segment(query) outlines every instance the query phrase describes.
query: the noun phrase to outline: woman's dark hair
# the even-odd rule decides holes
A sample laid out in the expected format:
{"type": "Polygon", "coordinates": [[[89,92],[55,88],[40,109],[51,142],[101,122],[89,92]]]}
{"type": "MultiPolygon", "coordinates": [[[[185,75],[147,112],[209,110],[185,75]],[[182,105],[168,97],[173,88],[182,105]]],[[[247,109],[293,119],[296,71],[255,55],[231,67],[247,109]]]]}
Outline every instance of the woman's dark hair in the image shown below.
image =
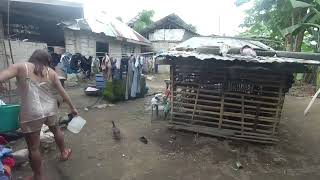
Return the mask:
{"type": "Polygon", "coordinates": [[[44,77],[43,70],[45,66],[49,67],[50,65],[51,60],[51,56],[47,51],[42,49],[37,49],[39,50],[35,50],[29,59],[29,62],[34,64],[35,66],[34,70],[34,74],[38,76],[44,77]]]}

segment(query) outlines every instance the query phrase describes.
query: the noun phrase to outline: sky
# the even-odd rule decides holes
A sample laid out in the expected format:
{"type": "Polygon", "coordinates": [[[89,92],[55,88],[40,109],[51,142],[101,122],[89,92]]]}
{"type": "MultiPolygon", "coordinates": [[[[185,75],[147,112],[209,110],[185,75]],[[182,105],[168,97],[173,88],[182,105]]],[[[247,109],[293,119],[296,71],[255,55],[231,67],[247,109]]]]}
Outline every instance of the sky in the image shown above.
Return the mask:
{"type": "Polygon", "coordinates": [[[238,26],[242,23],[245,16],[244,10],[250,7],[250,5],[248,5],[237,7],[233,4],[235,0],[195,0],[191,1],[185,0],[110,0],[68,0],[71,1],[76,1],[84,4],[85,13],[85,17],[89,16],[96,12],[103,11],[114,17],[120,16],[124,22],[127,22],[134,17],[141,11],[144,9],[149,10],[154,10],[155,14],[153,18],[154,21],[158,20],[172,13],[174,13],[181,17],[186,23],[195,25],[198,32],[202,35],[224,35],[231,36],[236,35],[243,30],[238,26]],[[220,31],[219,28],[219,17],[220,19],[220,31]]]}

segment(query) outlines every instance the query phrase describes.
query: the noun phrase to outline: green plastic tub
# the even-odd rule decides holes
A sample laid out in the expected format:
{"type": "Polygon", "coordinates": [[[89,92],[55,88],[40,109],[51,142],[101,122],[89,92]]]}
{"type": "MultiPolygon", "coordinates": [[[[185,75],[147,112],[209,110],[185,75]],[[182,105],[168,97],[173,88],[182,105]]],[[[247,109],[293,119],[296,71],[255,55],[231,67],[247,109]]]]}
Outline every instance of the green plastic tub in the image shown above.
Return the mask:
{"type": "Polygon", "coordinates": [[[19,128],[19,119],[20,105],[0,105],[0,126],[0,133],[3,133],[15,131],[19,128]]]}

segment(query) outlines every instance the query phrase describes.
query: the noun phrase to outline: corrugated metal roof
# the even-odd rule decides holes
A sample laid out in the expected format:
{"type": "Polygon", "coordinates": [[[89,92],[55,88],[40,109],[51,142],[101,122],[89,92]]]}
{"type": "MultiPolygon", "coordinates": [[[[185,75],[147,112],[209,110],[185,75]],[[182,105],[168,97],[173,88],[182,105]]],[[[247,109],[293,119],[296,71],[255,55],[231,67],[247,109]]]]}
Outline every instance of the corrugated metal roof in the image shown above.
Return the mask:
{"type": "Polygon", "coordinates": [[[274,51],[272,48],[258,41],[242,39],[238,38],[222,37],[193,37],[183,42],[176,46],[176,48],[191,48],[196,49],[194,48],[209,47],[219,47],[223,44],[227,44],[228,45],[232,48],[237,48],[239,49],[246,45],[248,45],[252,48],[256,50],[258,50],[274,51]]]}
{"type": "Polygon", "coordinates": [[[155,22],[154,22],[150,25],[144,29],[142,30],[142,34],[147,33],[154,30],[154,29],[161,28],[159,29],[163,28],[161,26],[167,23],[170,23],[175,24],[180,27],[190,32],[191,32],[196,35],[200,35],[193,29],[192,29],[190,25],[189,25],[184,21],[177,15],[173,13],[172,13],[155,22]]]}
{"type": "Polygon", "coordinates": [[[130,40],[131,43],[134,43],[146,45],[151,45],[151,42],[135,31],[117,19],[109,16],[105,13],[101,13],[103,14],[99,14],[99,16],[95,17],[91,17],[84,19],[78,19],[73,22],[63,22],[64,25],[66,25],[66,28],[74,30],[89,30],[95,33],[103,33],[107,36],[118,38],[124,38],[130,40]]]}
{"type": "Polygon", "coordinates": [[[44,4],[51,5],[62,6],[73,7],[77,7],[82,8],[83,6],[83,4],[82,3],[74,2],[59,0],[9,0],[12,2],[24,2],[29,3],[44,4]]]}
{"type": "Polygon", "coordinates": [[[260,56],[256,57],[245,56],[237,55],[232,55],[222,56],[211,54],[207,54],[199,53],[194,51],[190,52],[182,51],[167,51],[169,52],[160,53],[155,57],[159,59],[164,58],[170,61],[174,58],[194,58],[198,60],[209,60],[230,61],[241,61],[257,63],[288,63],[303,64],[316,65],[320,65],[319,61],[312,60],[298,59],[293,58],[273,57],[264,57],[260,56]]]}
{"type": "Polygon", "coordinates": [[[255,57],[247,56],[243,56],[239,54],[228,54],[224,57],[219,55],[219,47],[223,44],[227,44],[233,49],[239,49],[246,45],[248,45],[254,49],[258,52],[273,52],[270,54],[276,54],[276,51],[264,44],[258,41],[242,39],[241,38],[223,37],[194,37],[178,45],[170,51],[161,53],[157,55],[157,58],[160,59],[172,60],[178,58],[186,59],[187,58],[194,58],[198,60],[208,60],[231,61],[241,61],[257,63],[290,63],[301,64],[320,65],[320,61],[294,58],[270,56],[259,56],[255,57]],[[203,48],[211,48],[216,50],[214,51],[202,51],[203,48]]]}

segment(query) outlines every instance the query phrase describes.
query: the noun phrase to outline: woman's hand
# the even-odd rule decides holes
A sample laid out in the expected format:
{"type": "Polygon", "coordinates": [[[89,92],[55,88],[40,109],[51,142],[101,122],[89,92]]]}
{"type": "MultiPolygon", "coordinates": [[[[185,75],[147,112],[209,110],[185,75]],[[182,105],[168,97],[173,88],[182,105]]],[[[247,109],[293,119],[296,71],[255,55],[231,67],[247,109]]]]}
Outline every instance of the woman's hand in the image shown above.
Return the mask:
{"type": "Polygon", "coordinates": [[[73,108],[71,108],[71,112],[70,112],[73,116],[77,116],[78,114],[78,113],[77,109],[73,108]]]}

